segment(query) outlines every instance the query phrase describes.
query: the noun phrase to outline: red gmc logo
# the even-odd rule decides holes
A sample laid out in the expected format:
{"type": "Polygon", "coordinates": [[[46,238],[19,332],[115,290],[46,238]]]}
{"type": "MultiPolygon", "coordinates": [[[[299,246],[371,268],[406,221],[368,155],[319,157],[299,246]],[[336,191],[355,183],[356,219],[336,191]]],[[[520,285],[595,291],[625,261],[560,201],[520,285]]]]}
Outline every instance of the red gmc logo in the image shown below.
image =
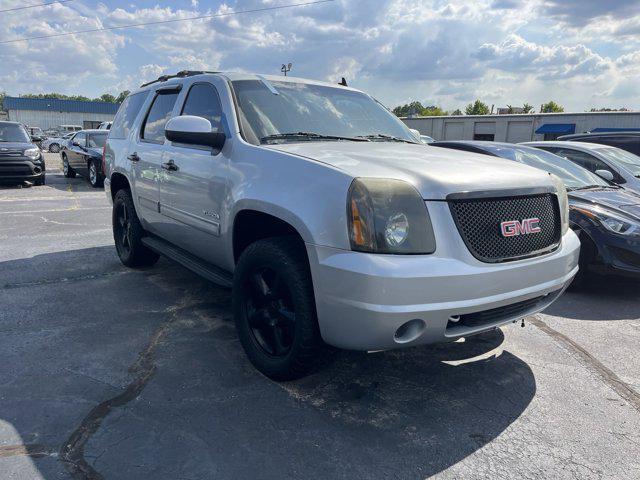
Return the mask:
{"type": "Polygon", "coordinates": [[[510,237],[537,233],[541,232],[541,228],[539,226],[540,218],[529,218],[521,221],[515,220],[501,222],[501,232],[504,237],[510,237]]]}

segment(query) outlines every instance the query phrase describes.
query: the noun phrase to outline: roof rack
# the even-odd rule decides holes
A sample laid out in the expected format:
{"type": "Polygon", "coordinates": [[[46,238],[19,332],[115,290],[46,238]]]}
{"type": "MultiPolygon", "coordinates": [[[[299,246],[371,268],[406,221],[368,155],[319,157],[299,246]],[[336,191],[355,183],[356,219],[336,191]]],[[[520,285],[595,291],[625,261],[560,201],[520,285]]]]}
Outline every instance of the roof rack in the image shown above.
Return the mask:
{"type": "Polygon", "coordinates": [[[200,71],[184,70],[172,75],[165,75],[161,76],[157,79],[143,84],[139,87],[142,88],[158,82],[163,82],[168,80],[172,78],[183,78],[195,75],[206,74],[214,74],[220,72],[212,71],[200,71]]]}

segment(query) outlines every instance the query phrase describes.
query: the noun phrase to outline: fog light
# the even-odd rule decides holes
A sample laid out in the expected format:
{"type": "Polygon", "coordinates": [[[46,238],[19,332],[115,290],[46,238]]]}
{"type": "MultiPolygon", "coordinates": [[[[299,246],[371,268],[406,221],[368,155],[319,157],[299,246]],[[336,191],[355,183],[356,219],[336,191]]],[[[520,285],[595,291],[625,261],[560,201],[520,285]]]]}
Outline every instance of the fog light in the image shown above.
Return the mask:
{"type": "Polygon", "coordinates": [[[394,340],[398,343],[407,343],[412,341],[418,338],[423,332],[426,326],[424,321],[420,319],[413,319],[401,325],[396,331],[394,336],[394,340]]]}

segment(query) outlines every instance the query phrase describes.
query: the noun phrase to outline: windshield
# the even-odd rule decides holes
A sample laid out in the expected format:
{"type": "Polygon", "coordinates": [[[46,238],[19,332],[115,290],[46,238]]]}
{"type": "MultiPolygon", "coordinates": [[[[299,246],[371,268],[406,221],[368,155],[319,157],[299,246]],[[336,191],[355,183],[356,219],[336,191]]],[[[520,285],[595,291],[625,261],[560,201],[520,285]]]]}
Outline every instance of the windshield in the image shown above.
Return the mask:
{"type": "Polygon", "coordinates": [[[106,142],[106,140],[108,135],[109,134],[106,133],[102,134],[93,134],[89,135],[88,142],[88,147],[93,148],[103,148],[106,142]]]}
{"type": "Polygon", "coordinates": [[[635,176],[640,176],[640,157],[628,151],[617,148],[603,148],[597,150],[598,154],[599,154],[618,166],[624,168],[629,171],[635,176]]]}
{"type": "Polygon", "coordinates": [[[239,116],[247,140],[255,144],[277,142],[322,141],[324,136],[330,136],[332,140],[347,140],[351,138],[372,136],[371,141],[404,141],[416,143],[415,139],[405,125],[396,117],[368,95],[342,88],[300,83],[272,81],[267,84],[258,80],[232,81],[236,96],[239,116]],[[294,134],[302,132],[306,135],[295,135],[283,138],[283,134],[294,134]],[[308,133],[318,134],[312,136],[308,133]]]}
{"type": "Polygon", "coordinates": [[[503,158],[507,158],[537,168],[544,170],[561,178],[568,189],[574,189],[592,186],[610,186],[610,184],[598,176],[566,159],[545,151],[529,147],[508,147],[486,146],[487,150],[503,158]]]}
{"type": "Polygon", "coordinates": [[[21,125],[9,123],[0,123],[0,142],[13,142],[30,143],[31,141],[29,136],[26,131],[21,125]]]}

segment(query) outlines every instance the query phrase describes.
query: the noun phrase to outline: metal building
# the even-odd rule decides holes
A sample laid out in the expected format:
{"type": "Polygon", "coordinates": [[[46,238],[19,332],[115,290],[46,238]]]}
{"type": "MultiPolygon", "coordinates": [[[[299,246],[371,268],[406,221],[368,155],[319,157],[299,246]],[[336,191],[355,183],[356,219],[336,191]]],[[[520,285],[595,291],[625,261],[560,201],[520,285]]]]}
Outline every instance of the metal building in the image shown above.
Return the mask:
{"type": "Polygon", "coordinates": [[[113,120],[119,106],[118,104],[104,102],[65,100],[50,98],[41,99],[14,97],[6,96],[4,100],[4,108],[8,113],[8,119],[45,130],[63,125],[78,125],[84,128],[97,128],[101,122],[113,120]]]}
{"type": "Polygon", "coordinates": [[[474,140],[499,141],[515,143],[536,140],[553,140],[562,135],[599,130],[640,130],[640,112],[602,112],[592,113],[583,113],[516,114],[489,115],[414,117],[401,119],[411,128],[419,130],[421,134],[430,136],[437,140],[474,140]]]}

